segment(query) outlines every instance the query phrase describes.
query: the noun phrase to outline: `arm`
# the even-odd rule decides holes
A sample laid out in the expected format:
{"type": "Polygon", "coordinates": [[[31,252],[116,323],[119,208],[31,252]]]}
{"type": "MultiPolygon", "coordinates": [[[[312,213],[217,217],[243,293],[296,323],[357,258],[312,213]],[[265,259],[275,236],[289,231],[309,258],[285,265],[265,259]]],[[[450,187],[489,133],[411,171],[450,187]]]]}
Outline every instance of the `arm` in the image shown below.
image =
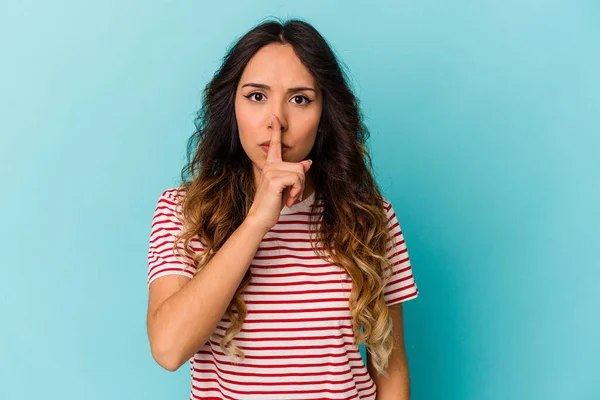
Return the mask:
{"type": "Polygon", "coordinates": [[[393,321],[394,349],[390,357],[387,371],[389,374],[389,378],[378,375],[370,361],[369,355],[367,352],[367,366],[369,373],[377,386],[377,395],[376,400],[410,400],[409,371],[405,350],[404,341],[402,303],[389,306],[389,311],[393,321]]]}
{"type": "Polygon", "coordinates": [[[175,371],[197,352],[206,342],[223,316],[250,264],[266,232],[263,228],[248,218],[236,229],[205,267],[192,278],[174,274],[161,277],[150,283],[147,319],[147,329],[153,357],[164,369],[175,371]]]}

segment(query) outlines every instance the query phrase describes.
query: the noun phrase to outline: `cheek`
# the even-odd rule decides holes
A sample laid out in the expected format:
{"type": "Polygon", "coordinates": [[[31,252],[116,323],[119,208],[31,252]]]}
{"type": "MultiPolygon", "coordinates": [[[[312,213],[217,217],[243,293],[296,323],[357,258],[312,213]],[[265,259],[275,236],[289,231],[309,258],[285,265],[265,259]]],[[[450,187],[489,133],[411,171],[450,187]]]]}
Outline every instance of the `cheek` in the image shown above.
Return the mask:
{"type": "Polygon", "coordinates": [[[301,120],[301,125],[305,127],[307,131],[316,131],[320,122],[322,114],[322,106],[323,105],[319,104],[313,107],[298,115],[301,120]]]}
{"type": "Polygon", "coordinates": [[[236,104],[235,111],[239,138],[241,145],[248,158],[254,163],[259,163],[262,158],[263,150],[257,145],[262,138],[258,136],[261,131],[260,119],[257,114],[257,111],[247,104],[236,104]]]}
{"type": "Polygon", "coordinates": [[[264,119],[258,111],[249,105],[240,105],[236,107],[236,119],[240,136],[246,138],[246,140],[258,140],[261,139],[253,136],[255,136],[264,130],[264,119]]]}
{"type": "Polygon", "coordinates": [[[316,139],[317,132],[316,134],[317,125],[312,126],[314,125],[305,125],[302,130],[296,132],[293,141],[295,144],[296,149],[294,153],[297,156],[303,157],[307,155],[311,150],[314,146],[316,139]]]}
{"type": "Polygon", "coordinates": [[[300,135],[302,137],[302,141],[307,142],[314,142],[316,136],[316,132],[318,128],[320,120],[321,114],[320,112],[315,112],[315,113],[303,115],[301,120],[298,125],[302,127],[300,135]]]}

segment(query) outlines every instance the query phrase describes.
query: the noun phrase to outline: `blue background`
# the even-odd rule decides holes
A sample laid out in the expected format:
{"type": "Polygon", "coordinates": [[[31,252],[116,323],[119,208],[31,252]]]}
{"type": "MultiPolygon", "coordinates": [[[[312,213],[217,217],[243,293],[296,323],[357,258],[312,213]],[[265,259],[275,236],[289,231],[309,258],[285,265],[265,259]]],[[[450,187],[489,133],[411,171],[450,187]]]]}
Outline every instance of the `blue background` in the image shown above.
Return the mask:
{"type": "Polygon", "coordinates": [[[229,45],[264,17],[300,17],[312,23],[325,37],[348,68],[373,138],[370,143],[378,182],[399,215],[421,295],[405,305],[405,330],[414,399],[599,399],[600,322],[599,318],[600,182],[600,4],[596,1],[372,1],[305,1],[296,5],[276,1],[198,2],[150,1],[56,2],[4,1],[0,5],[0,120],[1,198],[0,250],[2,254],[0,354],[0,399],[187,399],[189,388],[188,364],[171,374],[152,360],[145,330],[147,262],[146,257],[151,217],[160,192],[177,184],[200,95],[229,45]]]}

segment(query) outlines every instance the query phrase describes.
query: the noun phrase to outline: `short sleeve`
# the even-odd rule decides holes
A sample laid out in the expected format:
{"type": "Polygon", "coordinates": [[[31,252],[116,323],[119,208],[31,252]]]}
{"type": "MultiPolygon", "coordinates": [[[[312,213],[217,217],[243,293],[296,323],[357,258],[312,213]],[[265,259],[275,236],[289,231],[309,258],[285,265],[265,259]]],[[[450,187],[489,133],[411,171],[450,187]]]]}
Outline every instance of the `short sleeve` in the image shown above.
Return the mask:
{"type": "MultiPolygon", "coordinates": [[[[174,188],[162,193],[159,198],[154,213],[151,226],[148,253],[148,277],[147,284],[149,288],[151,282],[160,277],[172,274],[178,274],[193,278],[196,269],[191,258],[182,251],[184,255],[175,252],[173,248],[176,237],[181,233],[183,226],[183,222],[180,205],[178,203],[178,189],[174,188]]],[[[190,248],[195,251],[202,251],[202,246],[200,241],[195,238],[190,241],[190,248]]],[[[182,240],[179,244],[179,248],[184,249],[182,240]]]]}
{"type": "Polygon", "coordinates": [[[387,217],[388,225],[392,238],[387,247],[387,258],[391,261],[392,267],[392,275],[384,289],[384,297],[388,306],[400,303],[418,297],[418,289],[413,274],[410,260],[407,248],[400,225],[391,203],[384,198],[384,206],[387,217]]]}

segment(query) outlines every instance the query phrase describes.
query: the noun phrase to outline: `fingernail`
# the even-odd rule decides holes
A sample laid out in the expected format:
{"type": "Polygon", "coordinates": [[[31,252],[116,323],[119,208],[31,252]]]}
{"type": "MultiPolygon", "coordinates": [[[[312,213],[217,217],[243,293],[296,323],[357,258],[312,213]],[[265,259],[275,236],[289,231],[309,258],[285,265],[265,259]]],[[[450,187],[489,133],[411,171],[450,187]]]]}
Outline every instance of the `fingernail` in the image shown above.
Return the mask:
{"type": "Polygon", "coordinates": [[[308,161],[310,162],[310,165],[312,165],[312,160],[309,159],[308,161]]]}

